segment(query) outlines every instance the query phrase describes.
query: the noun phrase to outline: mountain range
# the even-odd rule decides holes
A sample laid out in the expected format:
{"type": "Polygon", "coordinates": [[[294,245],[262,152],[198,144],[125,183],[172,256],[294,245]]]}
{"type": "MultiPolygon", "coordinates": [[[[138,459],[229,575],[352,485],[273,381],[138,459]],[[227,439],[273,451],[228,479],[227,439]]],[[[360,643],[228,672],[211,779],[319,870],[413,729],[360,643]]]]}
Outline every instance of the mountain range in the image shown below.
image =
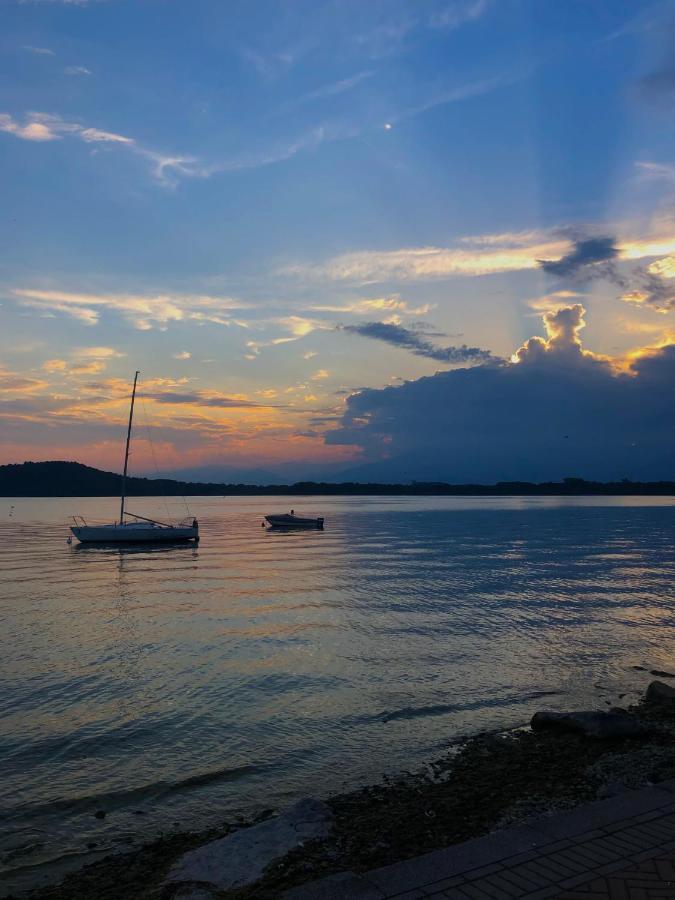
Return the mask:
{"type": "MultiPolygon", "coordinates": [[[[675,495],[675,482],[632,482],[625,479],[618,482],[598,482],[570,477],[558,482],[498,482],[494,484],[453,484],[435,481],[414,481],[407,483],[390,483],[354,481],[330,482],[304,481],[287,484],[262,484],[197,482],[160,478],[127,477],[126,492],[128,496],[265,495],[269,494],[316,495],[356,494],[361,495],[568,495],[596,494],[601,495],[675,495]]],[[[0,465],[0,497],[15,497],[119,496],[121,490],[122,475],[101,470],[72,461],[47,461],[0,465]]]]}

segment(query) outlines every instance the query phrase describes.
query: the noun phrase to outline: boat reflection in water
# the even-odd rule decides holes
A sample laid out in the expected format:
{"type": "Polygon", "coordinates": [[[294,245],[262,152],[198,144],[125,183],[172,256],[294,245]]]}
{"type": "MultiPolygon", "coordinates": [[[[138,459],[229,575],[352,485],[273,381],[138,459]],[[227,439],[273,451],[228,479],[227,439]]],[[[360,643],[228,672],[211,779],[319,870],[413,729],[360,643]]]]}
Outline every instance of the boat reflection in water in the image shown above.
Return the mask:
{"type": "Polygon", "coordinates": [[[190,539],[178,539],[159,543],[138,541],[123,543],[116,541],[90,541],[74,544],[72,548],[74,552],[83,553],[93,553],[97,551],[113,551],[121,556],[141,553],[152,554],[167,552],[174,552],[178,550],[192,550],[195,555],[198,549],[198,542],[190,539]]]}

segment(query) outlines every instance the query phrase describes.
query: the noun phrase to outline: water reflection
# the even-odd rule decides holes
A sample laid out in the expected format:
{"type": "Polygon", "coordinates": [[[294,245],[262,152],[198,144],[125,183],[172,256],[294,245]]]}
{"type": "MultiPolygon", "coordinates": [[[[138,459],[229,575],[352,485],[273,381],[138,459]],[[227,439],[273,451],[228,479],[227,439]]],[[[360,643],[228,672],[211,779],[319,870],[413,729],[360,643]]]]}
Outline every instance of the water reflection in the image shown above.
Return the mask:
{"type": "MultiPolygon", "coordinates": [[[[673,599],[675,511],[672,500],[565,498],[303,498],[303,513],[327,516],[327,531],[261,529],[270,498],[201,498],[190,502],[203,527],[200,545],[65,545],[64,527],[73,501],[17,501],[13,521],[0,523],[0,554],[5,578],[0,604],[4,625],[4,679],[0,686],[0,752],[4,758],[0,796],[6,871],[86,850],[87,842],[111,845],[131,834],[148,837],[176,822],[196,828],[263,806],[283,805],[299,795],[323,794],[429,758],[453,736],[475,729],[521,724],[540,706],[597,705],[642,688],[645,676],[631,666],[666,669],[675,626],[673,599]],[[93,817],[99,807],[109,810],[104,822],[93,817]]],[[[76,501],[82,514],[104,519],[114,515],[113,499],[76,501]]]]}
{"type": "Polygon", "coordinates": [[[122,545],[118,542],[97,542],[73,543],[70,548],[75,552],[82,553],[106,551],[117,553],[121,556],[142,553],[163,553],[181,550],[192,550],[196,554],[199,550],[194,541],[185,541],[176,541],[159,544],[154,542],[135,542],[122,545]]]}

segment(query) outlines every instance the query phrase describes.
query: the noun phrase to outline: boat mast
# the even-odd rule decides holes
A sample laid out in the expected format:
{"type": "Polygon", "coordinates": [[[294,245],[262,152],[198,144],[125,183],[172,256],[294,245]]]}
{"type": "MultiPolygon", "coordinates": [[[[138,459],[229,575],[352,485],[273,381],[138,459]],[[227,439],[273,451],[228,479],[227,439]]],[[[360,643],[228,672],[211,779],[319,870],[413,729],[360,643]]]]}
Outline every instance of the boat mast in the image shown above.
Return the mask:
{"type": "Polygon", "coordinates": [[[140,371],[135,372],[132,392],[126,443],[124,466],[122,479],[121,498],[120,521],[120,525],[124,524],[125,493],[130,443],[135,397],[137,381],[140,371]]]}

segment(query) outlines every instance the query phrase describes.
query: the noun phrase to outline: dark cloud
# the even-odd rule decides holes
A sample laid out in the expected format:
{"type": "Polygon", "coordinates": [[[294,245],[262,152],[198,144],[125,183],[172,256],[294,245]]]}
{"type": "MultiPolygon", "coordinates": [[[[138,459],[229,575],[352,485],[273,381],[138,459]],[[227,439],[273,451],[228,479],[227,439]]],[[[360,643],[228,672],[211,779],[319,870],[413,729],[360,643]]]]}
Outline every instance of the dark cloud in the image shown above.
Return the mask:
{"type": "Polygon", "coordinates": [[[539,265],[546,273],[560,277],[584,280],[600,277],[609,277],[613,279],[615,275],[612,263],[617,258],[619,251],[615,243],[615,238],[607,236],[579,239],[575,240],[573,249],[559,260],[539,260],[539,265]]]}
{"type": "Polygon", "coordinates": [[[603,277],[623,290],[621,299],[663,311],[675,308],[675,279],[665,278],[653,269],[653,263],[647,266],[639,266],[624,274],[619,272],[615,264],[619,253],[614,237],[601,237],[577,240],[569,253],[557,261],[539,260],[542,269],[549,274],[574,281],[587,281],[603,277]]]}
{"type": "Polygon", "coordinates": [[[239,400],[221,396],[212,397],[204,396],[199,393],[157,392],[155,393],[145,393],[143,396],[147,399],[151,399],[158,403],[175,404],[190,404],[208,407],[233,408],[258,407],[261,405],[251,401],[239,400]]]}
{"type": "Polygon", "coordinates": [[[327,443],[360,445],[368,462],[359,471],[359,479],[388,480],[439,479],[458,482],[557,479],[571,475],[590,478],[672,478],[675,463],[675,344],[635,359],[628,371],[618,371],[609,361],[584,350],[579,339],[584,311],[578,304],[546,315],[547,338],[532,338],[516,353],[517,363],[456,369],[388,388],[363,390],[350,397],[340,427],[326,435],[327,443]]]}
{"type": "Polygon", "coordinates": [[[312,417],[309,421],[309,426],[321,426],[327,424],[332,424],[336,422],[341,420],[341,415],[324,415],[320,416],[312,417]]]}
{"type": "Polygon", "coordinates": [[[426,339],[429,335],[395,324],[379,322],[369,322],[364,324],[341,326],[342,330],[369,338],[385,342],[408,350],[414,354],[442,362],[455,363],[485,362],[495,360],[490,351],[466,346],[437,347],[426,339]]]}
{"type": "Polygon", "coordinates": [[[648,268],[640,268],[631,278],[628,291],[621,296],[624,301],[649,306],[659,311],[667,311],[675,308],[675,279],[662,277],[659,273],[650,272],[648,268]]]}

